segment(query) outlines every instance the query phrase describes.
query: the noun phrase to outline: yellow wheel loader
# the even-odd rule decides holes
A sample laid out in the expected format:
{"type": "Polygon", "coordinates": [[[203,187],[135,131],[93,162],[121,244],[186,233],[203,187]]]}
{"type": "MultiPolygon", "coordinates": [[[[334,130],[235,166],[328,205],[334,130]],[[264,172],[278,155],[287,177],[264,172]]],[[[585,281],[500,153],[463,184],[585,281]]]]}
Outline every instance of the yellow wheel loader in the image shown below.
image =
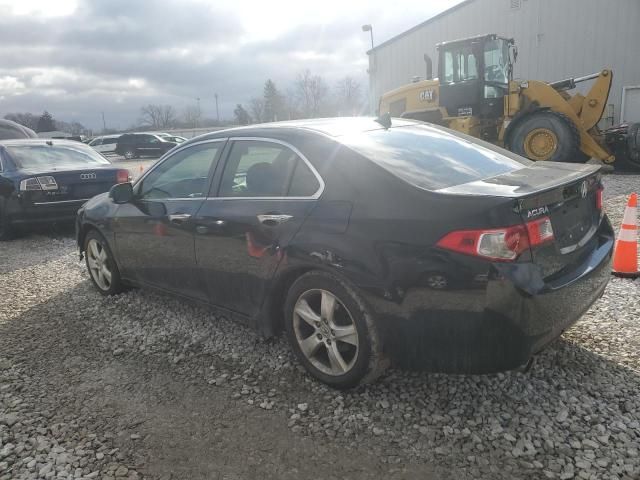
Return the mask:
{"type": "Polygon", "coordinates": [[[513,79],[513,65],[517,58],[517,49],[512,39],[491,34],[437,44],[439,79],[431,79],[431,59],[425,54],[427,79],[409,84],[384,94],[379,103],[379,114],[415,119],[442,125],[457,131],[494,143],[533,160],[583,162],[593,157],[609,164],[616,159],[609,149],[605,136],[597,127],[606,106],[612,81],[612,71],[608,69],[580,78],[573,78],[551,83],[533,80],[517,81],[513,79]],[[577,83],[595,80],[587,95],[568,93],[577,83]]]}

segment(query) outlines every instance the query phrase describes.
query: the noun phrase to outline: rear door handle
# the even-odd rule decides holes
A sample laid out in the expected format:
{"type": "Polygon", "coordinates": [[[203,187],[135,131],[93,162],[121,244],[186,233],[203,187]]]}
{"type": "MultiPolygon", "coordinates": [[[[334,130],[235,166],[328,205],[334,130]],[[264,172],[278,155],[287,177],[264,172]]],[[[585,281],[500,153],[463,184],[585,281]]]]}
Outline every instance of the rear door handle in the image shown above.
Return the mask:
{"type": "Polygon", "coordinates": [[[181,224],[187,221],[191,218],[191,214],[170,214],[172,215],[168,215],[169,222],[176,224],[181,224]]]}
{"type": "Polygon", "coordinates": [[[284,214],[266,214],[262,215],[258,215],[257,217],[260,223],[266,226],[275,226],[284,223],[293,218],[293,216],[284,214]]]}

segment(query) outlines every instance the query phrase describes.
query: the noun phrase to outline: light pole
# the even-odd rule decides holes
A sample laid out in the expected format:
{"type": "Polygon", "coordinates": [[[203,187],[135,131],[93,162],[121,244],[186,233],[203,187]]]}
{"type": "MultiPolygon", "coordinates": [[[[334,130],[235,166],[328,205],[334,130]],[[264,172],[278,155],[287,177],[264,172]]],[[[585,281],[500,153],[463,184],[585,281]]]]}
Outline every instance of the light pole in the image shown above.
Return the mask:
{"type": "Polygon", "coordinates": [[[362,31],[365,32],[370,32],[371,45],[371,49],[375,48],[374,47],[373,32],[372,25],[370,24],[366,24],[362,26],[362,31]]]}
{"type": "MultiPolygon", "coordinates": [[[[369,56],[369,63],[370,67],[366,70],[369,75],[369,108],[371,113],[373,113],[374,107],[374,93],[373,76],[374,72],[373,63],[375,53],[371,52],[369,56]]],[[[362,31],[370,33],[371,44],[371,48],[373,51],[374,45],[372,24],[366,24],[362,26],[362,31]]]]}
{"type": "Polygon", "coordinates": [[[194,123],[194,128],[197,128],[198,124],[199,117],[201,116],[200,101],[200,97],[198,97],[196,98],[197,102],[197,112],[195,116],[194,123]]]}
{"type": "Polygon", "coordinates": [[[219,114],[218,101],[218,94],[216,93],[214,94],[216,105],[216,115],[217,121],[219,124],[220,120],[219,114]]]}

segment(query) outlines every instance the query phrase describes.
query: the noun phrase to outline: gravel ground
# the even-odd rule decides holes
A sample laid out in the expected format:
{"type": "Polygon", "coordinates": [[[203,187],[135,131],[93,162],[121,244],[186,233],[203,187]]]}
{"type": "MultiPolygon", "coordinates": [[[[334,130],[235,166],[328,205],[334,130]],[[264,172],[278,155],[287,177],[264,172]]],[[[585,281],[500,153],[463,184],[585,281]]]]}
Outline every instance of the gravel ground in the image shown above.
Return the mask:
{"type": "MultiPolygon", "coordinates": [[[[638,479],[640,470],[640,282],[613,278],[604,295],[576,325],[540,355],[530,372],[477,376],[438,375],[390,370],[378,383],[348,392],[335,392],[309,379],[296,364],[283,339],[268,340],[210,310],[149,291],[134,290],[114,298],[104,299],[92,289],[69,234],[49,233],[0,244],[0,479],[45,478],[154,478],[165,479],[226,478],[376,478],[473,479],[477,478],[638,479]]],[[[640,184],[639,175],[606,176],[606,208],[615,225],[620,222],[627,194],[640,184]]]]}

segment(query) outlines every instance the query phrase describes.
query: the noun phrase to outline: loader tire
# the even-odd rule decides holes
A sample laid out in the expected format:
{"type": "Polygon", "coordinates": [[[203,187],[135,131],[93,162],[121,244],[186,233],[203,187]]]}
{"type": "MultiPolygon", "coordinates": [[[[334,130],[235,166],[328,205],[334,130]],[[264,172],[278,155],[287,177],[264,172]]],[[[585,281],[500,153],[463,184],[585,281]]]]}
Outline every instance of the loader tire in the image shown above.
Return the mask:
{"type": "Polygon", "coordinates": [[[547,110],[533,113],[521,120],[514,128],[510,135],[509,150],[535,161],[574,162],[586,162],[586,156],[580,150],[580,135],[578,129],[568,117],[558,112],[547,110]]]}

